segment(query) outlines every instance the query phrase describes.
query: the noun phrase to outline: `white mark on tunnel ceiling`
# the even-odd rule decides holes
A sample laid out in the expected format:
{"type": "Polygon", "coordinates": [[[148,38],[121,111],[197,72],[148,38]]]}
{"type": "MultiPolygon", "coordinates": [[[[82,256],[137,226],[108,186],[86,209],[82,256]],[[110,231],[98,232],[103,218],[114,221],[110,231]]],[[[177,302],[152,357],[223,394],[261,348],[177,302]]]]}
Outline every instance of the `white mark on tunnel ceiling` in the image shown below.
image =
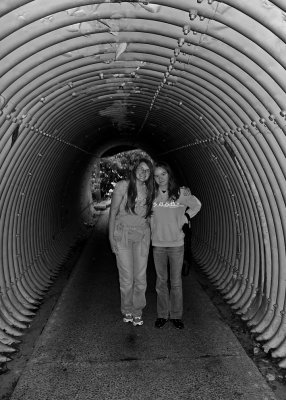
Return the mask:
{"type": "Polygon", "coordinates": [[[89,35],[93,33],[94,33],[94,27],[88,22],[81,22],[79,28],[80,31],[82,35],[87,36],[85,35],[89,35]]]}
{"type": "Polygon", "coordinates": [[[121,43],[120,43],[117,48],[116,53],[115,59],[117,60],[120,56],[123,52],[124,53],[127,47],[127,43],[125,42],[121,43]]]}
{"type": "Polygon", "coordinates": [[[268,8],[271,8],[275,6],[271,3],[270,2],[269,0],[262,0],[263,5],[268,8]]]}
{"type": "Polygon", "coordinates": [[[106,57],[110,58],[110,54],[113,58],[114,57],[117,50],[118,45],[115,43],[109,43],[111,44],[106,44],[91,46],[83,48],[66,53],[63,54],[64,56],[69,57],[73,57],[77,58],[82,57],[100,57],[104,63],[104,61],[106,57]]]}
{"type": "Polygon", "coordinates": [[[105,21],[106,20],[97,21],[99,20],[93,20],[95,21],[91,21],[72,24],[66,27],[67,30],[71,32],[76,32],[80,31],[83,35],[101,32],[107,31],[110,27],[111,24],[108,25],[105,21]]]}
{"type": "Polygon", "coordinates": [[[79,30],[80,25],[78,22],[77,24],[73,24],[66,27],[67,31],[72,32],[78,32],[79,30]]]}
{"type": "Polygon", "coordinates": [[[0,95],[0,106],[2,109],[5,105],[6,101],[4,97],[5,96],[0,95]]]}
{"type": "Polygon", "coordinates": [[[134,123],[130,122],[127,118],[128,112],[127,106],[125,102],[118,100],[117,100],[110,106],[105,109],[100,111],[99,114],[104,117],[109,117],[111,120],[113,124],[118,130],[119,131],[123,131],[127,129],[129,129],[129,130],[134,128],[134,123]]]}
{"type": "Polygon", "coordinates": [[[29,18],[27,18],[27,14],[28,13],[24,12],[20,14],[19,13],[15,14],[17,15],[17,19],[21,21],[25,21],[29,18]]]}
{"type": "Polygon", "coordinates": [[[50,16],[47,16],[41,19],[40,22],[43,23],[49,23],[53,21],[54,20],[54,16],[52,15],[48,15],[50,16]]]}
{"type": "Polygon", "coordinates": [[[93,14],[96,12],[100,4],[96,4],[92,5],[86,5],[81,7],[77,7],[69,9],[66,11],[69,16],[79,17],[88,15],[93,14]]]}
{"type": "Polygon", "coordinates": [[[162,6],[150,3],[149,4],[139,3],[141,7],[150,12],[151,12],[155,13],[159,11],[161,7],[162,6]]]}

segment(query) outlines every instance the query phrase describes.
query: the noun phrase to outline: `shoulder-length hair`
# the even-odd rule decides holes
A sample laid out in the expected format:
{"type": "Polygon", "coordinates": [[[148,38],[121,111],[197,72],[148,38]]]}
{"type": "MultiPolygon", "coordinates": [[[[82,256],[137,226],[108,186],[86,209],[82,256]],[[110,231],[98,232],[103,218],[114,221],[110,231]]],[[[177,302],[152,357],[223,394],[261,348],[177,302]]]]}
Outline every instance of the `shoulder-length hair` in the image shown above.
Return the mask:
{"type": "MultiPolygon", "coordinates": [[[[157,161],[155,164],[154,169],[157,168],[161,168],[165,170],[168,174],[168,189],[167,187],[168,193],[168,198],[175,201],[179,198],[180,194],[180,186],[176,179],[170,165],[163,161],[157,161]]],[[[156,197],[157,197],[159,190],[159,185],[158,185],[155,180],[155,193],[156,197]]]]}
{"type": "Polygon", "coordinates": [[[146,213],[145,218],[149,217],[152,212],[152,208],[154,197],[154,167],[152,162],[148,159],[143,157],[138,159],[133,166],[132,170],[130,172],[129,182],[127,190],[127,201],[125,207],[125,211],[135,213],[135,207],[137,194],[136,179],[136,171],[139,165],[144,162],[150,170],[150,174],[148,180],[145,182],[146,186],[146,213]]]}

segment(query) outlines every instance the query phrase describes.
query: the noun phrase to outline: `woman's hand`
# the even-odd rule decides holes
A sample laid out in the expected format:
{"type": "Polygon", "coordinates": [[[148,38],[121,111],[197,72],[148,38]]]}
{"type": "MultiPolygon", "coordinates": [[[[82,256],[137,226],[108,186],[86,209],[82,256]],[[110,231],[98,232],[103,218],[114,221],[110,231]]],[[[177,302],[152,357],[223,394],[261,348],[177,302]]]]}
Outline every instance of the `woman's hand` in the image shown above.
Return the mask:
{"type": "Polygon", "coordinates": [[[112,252],[115,254],[118,252],[117,243],[114,239],[114,237],[109,237],[110,244],[112,252]]]}
{"type": "Polygon", "coordinates": [[[183,220],[183,225],[188,224],[189,224],[189,221],[186,215],[184,215],[183,220]]]}
{"type": "Polygon", "coordinates": [[[183,226],[189,229],[191,228],[191,219],[188,213],[186,211],[184,217],[183,222],[183,226]]]}

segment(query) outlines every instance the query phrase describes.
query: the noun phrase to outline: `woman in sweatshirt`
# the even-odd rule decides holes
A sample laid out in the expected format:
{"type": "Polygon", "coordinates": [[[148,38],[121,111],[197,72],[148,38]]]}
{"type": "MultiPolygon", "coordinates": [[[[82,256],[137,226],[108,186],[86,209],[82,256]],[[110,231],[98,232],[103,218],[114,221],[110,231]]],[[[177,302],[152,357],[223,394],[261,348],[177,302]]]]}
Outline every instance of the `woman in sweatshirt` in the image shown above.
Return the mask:
{"type": "Polygon", "coordinates": [[[182,278],[181,276],[184,257],[184,234],[182,228],[184,224],[188,222],[185,212],[191,218],[195,216],[199,211],[201,207],[201,203],[196,197],[192,195],[189,188],[179,186],[175,179],[170,166],[164,162],[160,162],[155,165],[154,173],[155,187],[155,199],[153,203],[153,210],[151,218],[151,237],[153,249],[153,255],[156,272],[157,312],[157,319],[155,323],[155,328],[162,328],[167,322],[169,317],[176,329],[184,329],[184,324],[182,320],[183,308],[182,278]],[[170,267],[170,293],[168,287],[168,260],[170,267]]]}

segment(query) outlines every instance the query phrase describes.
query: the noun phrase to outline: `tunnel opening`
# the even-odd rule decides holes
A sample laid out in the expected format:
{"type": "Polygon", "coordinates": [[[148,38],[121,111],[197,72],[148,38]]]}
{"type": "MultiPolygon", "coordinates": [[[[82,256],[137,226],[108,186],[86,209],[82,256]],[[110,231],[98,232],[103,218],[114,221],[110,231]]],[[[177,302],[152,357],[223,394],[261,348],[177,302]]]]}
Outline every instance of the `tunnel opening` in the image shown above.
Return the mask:
{"type": "Polygon", "coordinates": [[[97,202],[102,201],[110,201],[115,184],[120,180],[127,179],[129,178],[130,169],[136,160],[141,157],[146,157],[152,161],[149,155],[141,149],[135,149],[132,147],[123,146],[113,148],[102,154],[99,160],[94,165],[91,178],[91,185],[92,199],[97,202]]]}

